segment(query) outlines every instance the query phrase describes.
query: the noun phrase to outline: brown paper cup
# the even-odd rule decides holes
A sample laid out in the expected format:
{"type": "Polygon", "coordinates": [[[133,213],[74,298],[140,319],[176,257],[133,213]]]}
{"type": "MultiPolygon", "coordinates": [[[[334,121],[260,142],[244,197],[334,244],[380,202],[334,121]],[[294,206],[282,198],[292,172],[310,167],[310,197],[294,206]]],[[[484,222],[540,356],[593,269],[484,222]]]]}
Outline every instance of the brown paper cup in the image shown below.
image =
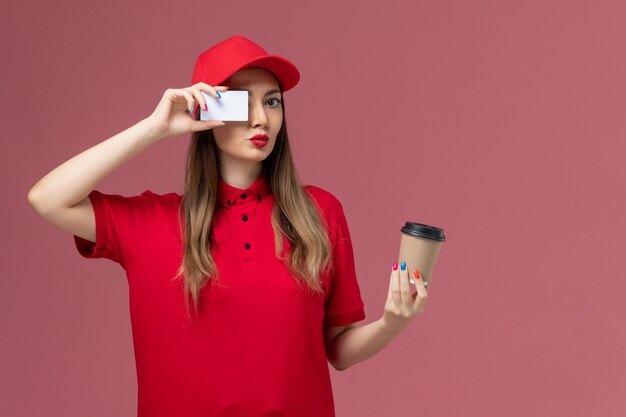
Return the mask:
{"type": "Polygon", "coordinates": [[[439,252],[445,241],[444,231],[440,228],[419,223],[407,222],[401,229],[401,236],[399,257],[398,264],[405,261],[409,274],[410,282],[415,284],[412,273],[413,269],[417,269],[420,273],[425,284],[429,289],[429,285],[439,252]]]}

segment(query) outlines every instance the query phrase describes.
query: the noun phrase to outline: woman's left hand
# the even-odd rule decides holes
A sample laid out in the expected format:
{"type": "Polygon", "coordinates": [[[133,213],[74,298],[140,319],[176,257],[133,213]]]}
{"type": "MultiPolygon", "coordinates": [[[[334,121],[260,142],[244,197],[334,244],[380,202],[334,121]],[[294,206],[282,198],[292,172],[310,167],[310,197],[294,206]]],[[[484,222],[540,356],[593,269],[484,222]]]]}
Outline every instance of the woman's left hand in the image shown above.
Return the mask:
{"type": "Polygon", "coordinates": [[[415,294],[411,294],[408,269],[399,268],[395,262],[391,272],[388,296],[386,303],[382,320],[385,326],[393,331],[400,332],[418,315],[424,310],[427,299],[427,291],[418,270],[414,270],[414,279],[417,292],[415,294]]]}

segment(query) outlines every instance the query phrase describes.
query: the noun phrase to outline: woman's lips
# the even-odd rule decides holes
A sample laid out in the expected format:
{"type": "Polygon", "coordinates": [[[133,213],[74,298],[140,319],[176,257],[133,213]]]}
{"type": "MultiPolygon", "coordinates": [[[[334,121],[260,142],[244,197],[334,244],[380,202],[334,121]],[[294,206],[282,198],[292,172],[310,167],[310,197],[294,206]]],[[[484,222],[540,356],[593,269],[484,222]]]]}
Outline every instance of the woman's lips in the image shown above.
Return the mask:
{"type": "Polygon", "coordinates": [[[262,134],[258,134],[249,139],[254,145],[260,148],[265,147],[269,141],[269,137],[266,135],[262,134]]]}

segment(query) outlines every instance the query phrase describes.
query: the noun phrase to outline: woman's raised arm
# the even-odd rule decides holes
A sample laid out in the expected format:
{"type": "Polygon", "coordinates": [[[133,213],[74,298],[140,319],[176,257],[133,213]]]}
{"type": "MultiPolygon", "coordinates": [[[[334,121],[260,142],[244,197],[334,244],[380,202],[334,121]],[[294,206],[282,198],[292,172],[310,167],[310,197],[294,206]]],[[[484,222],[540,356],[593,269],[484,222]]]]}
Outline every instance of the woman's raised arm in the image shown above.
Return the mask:
{"type": "Polygon", "coordinates": [[[167,89],[157,107],[151,115],[125,130],[73,157],[54,169],[37,182],[28,193],[28,201],[37,213],[53,224],[69,232],[93,241],[95,237],[95,217],[88,195],[100,182],[127,161],[153,144],[163,139],[192,131],[206,130],[221,125],[222,121],[199,121],[190,113],[197,104],[204,107],[206,103],[200,91],[205,91],[218,98],[217,90],[225,91],[227,87],[212,87],[202,82],[193,86],[181,89],[167,89]]]}

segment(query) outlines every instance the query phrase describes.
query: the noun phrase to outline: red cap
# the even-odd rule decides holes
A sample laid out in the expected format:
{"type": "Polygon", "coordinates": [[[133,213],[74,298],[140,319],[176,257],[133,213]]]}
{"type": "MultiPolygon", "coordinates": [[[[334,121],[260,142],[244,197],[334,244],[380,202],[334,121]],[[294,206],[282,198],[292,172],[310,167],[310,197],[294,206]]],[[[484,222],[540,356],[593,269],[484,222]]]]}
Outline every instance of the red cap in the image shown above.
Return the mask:
{"type": "Polygon", "coordinates": [[[270,54],[259,45],[240,35],[235,35],[211,47],[198,56],[194,69],[192,79],[192,85],[201,81],[214,87],[220,85],[229,78],[232,74],[241,69],[251,67],[262,67],[272,72],[279,81],[280,87],[282,92],[288,91],[299,82],[300,74],[296,66],[288,60],[278,55],[270,54]]]}

